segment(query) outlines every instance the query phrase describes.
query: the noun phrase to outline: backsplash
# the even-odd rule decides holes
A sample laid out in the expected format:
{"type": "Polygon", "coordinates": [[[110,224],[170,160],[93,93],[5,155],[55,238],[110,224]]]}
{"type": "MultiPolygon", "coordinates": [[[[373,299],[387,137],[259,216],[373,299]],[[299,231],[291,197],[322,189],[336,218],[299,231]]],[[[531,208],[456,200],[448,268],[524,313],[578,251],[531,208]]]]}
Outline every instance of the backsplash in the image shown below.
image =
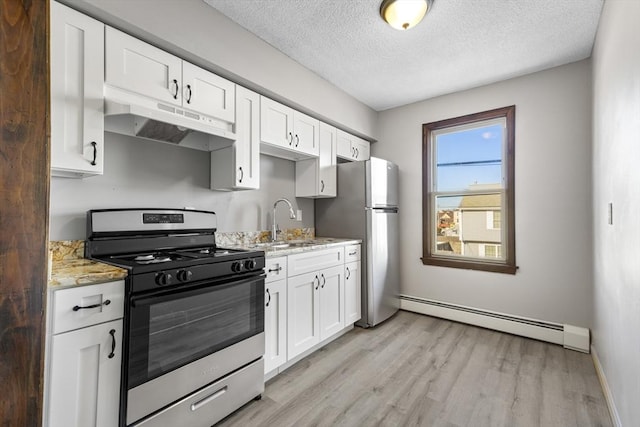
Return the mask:
{"type": "MultiPolygon", "coordinates": [[[[251,231],[249,232],[216,232],[216,244],[221,247],[230,246],[244,246],[255,243],[260,243],[269,242],[271,239],[271,231],[251,231]]],[[[315,238],[315,228],[292,228],[282,230],[278,237],[279,240],[305,240],[315,238]]]]}

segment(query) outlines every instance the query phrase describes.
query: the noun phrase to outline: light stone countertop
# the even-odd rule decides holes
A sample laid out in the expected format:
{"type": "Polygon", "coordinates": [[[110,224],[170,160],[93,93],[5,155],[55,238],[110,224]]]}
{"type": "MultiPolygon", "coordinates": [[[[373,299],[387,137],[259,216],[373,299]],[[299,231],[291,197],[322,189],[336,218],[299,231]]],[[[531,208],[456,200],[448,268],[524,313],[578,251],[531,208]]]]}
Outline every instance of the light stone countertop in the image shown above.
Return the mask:
{"type": "Polygon", "coordinates": [[[260,250],[264,251],[266,257],[272,257],[283,256],[317,250],[329,248],[337,246],[344,246],[352,244],[362,244],[360,239],[335,238],[321,237],[315,237],[315,238],[304,240],[286,240],[274,242],[260,243],[253,243],[231,246],[235,248],[256,250],[260,250]]]}
{"type": "Polygon", "coordinates": [[[127,270],[107,264],[83,258],[84,246],[84,241],[51,241],[49,249],[50,258],[48,287],[52,288],[78,286],[95,284],[124,279],[129,274],[127,270]]]}

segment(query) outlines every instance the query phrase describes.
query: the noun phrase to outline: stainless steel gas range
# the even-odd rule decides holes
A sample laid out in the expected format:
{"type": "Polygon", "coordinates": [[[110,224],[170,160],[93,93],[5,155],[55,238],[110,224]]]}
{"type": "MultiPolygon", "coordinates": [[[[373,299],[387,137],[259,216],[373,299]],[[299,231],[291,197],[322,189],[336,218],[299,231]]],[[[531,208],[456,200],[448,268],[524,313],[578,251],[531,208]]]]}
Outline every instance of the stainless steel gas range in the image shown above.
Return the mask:
{"type": "Polygon", "coordinates": [[[176,209],[111,209],[88,211],[87,216],[87,237],[84,256],[129,269],[126,281],[125,328],[120,425],[125,426],[176,426],[203,427],[212,425],[252,399],[259,398],[264,390],[263,371],[264,337],[264,253],[260,251],[232,250],[217,247],[215,241],[216,217],[214,212],[176,209]]]}

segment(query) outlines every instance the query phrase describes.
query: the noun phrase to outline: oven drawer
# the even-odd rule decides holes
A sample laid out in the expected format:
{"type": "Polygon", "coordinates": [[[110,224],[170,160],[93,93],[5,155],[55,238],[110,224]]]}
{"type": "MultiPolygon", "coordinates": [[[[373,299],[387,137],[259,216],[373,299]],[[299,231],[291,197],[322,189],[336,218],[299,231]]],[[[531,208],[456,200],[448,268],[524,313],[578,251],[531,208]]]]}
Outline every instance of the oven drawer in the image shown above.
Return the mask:
{"type": "Polygon", "coordinates": [[[264,363],[262,358],[243,368],[191,395],[177,402],[151,417],[132,425],[132,427],[161,427],[174,426],[209,427],[222,419],[252,399],[261,395],[264,390],[264,363]]]}
{"type": "Polygon", "coordinates": [[[282,257],[266,258],[265,263],[265,268],[266,276],[265,283],[268,283],[288,277],[287,276],[287,256],[282,257]]]}
{"type": "Polygon", "coordinates": [[[124,280],[112,282],[57,290],[53,294],[53,334],[56,334],[122,318],[124,305],[124,280]]]}

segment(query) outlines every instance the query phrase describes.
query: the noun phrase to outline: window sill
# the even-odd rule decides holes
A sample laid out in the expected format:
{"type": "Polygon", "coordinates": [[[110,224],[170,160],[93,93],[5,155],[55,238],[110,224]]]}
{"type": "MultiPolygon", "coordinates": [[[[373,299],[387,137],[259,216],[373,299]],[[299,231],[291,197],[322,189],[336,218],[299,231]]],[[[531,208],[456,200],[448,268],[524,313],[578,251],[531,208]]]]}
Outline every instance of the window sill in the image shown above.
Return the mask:
{"type": "Polygon", "coordinates": [[[424,257],[420,259],[424,265],[429,265],[453,268],[465,269],[482,271],[499,273],[510,274],[514,275],[519,267],[503,263],[497,263],[454,259],[448,258],[424,257]]]}

